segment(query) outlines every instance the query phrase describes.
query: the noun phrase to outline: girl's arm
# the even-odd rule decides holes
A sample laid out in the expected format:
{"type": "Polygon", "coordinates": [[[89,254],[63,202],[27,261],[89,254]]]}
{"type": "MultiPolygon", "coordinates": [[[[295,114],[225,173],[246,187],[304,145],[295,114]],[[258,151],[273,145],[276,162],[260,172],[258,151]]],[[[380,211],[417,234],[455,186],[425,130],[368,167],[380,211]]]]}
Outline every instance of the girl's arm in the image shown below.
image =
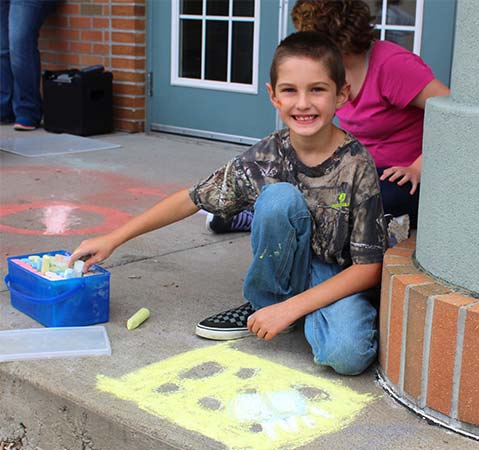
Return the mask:
{"type": "Polygon", "coordinates": [[[382,263],[373,263],[371,264],[354,264],[324,282],[282,302],[260,309],[250,316],[248,323],[248,329],[259,337],[269,340],[300,318],[320,308],[328,305],[347,296],[366,290],[375,286],[379,283],[381,277],[382,263]]]}
{"type": "Polygon", "coordinates": [[[409,104],[410,105],[424,110],[425,108],[426,100],[432,97],[442,96],[446,96],[450,95],[450,91],[448,87],[444,85],[440,80],[434,79],[425,86],[419,93],[409,104]]]}
{"type": "Polygon", "coordinates": [[[87,257],[83,270],[85,273],[91,265],[98,263],[109,257],[116,248],[127,241],[135,237],[153,230],[158,229],[187,217],[195,213],[199,210],[190,198],[186,188],[172,195],[161,201],[151,208],[137,216],[118,228],[107,234],[83,241],[77,249],[72,254],[70,260],[70,266],[76,260],[82,257],[87,257]]]}
{"type": "Polygon", "coordinates": [[[382,174],[380,178],[382,181],[387,179],[391,182],[397,182],[400,187],[410,181],[412,186],[409,192],[413,196],[417,189],[420,182],[421,177],[422,159],[422,154],[409,166],[395,166],[385,169],[382,174]]]}
{"type": "MultiPolygon", "coordinates": [[[[416,192],[421,176],[422,154],[409,166],[404,167],[396,166],[385,169],[380,179],[383,180],[389,179],[389,181],[393,182],[397,181],[397,184],[401,186],[411,181],[412,187],[409,193],[412,195],[416,192]]],[[[443,83],[436,79],[434,79],[425,86],[420,92],[408,105],[423,109],[425,109],[426,100],[433,97],[450,95],[450,90],[443,83]]]]}

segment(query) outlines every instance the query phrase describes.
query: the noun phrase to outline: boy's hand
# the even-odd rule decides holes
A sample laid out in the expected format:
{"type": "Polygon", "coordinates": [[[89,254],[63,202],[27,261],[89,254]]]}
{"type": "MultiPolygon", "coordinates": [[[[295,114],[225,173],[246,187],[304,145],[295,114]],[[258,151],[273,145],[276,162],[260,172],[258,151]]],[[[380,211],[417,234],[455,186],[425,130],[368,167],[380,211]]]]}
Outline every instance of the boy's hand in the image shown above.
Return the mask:
{"type": "Polygon", "coordinates": [[[69,267],[72,267],[74,262],[79,259],[83,259],[85,263],[83,268],[83,272],[87,272],[90,267],[95,264],[101,262],[109,257],[115,248],[108,235],[104,235],[89,239],[83,241],[75,251],[71,255],[69,263],[69,267]]]}
{"type": "Polygon", "coordinates": [[[281,302],[261,309],[252,314],[248,319],[247,325],[249,330],[261,339],[270,340],[285,329],[299,318],[289,309],[285,302],[281,302]]]}
{"type": "Polygon", "coordinates": [[[389,178],[390,183],[397,181],[398,186],[401,186],[409,182],[413,185],[409,193],[412,195],[416,192],[421,176],[421,171],[413,163],[413,165],[405,167],[396,166],[385,169],[379,180],[383,181],[389,178]]]}

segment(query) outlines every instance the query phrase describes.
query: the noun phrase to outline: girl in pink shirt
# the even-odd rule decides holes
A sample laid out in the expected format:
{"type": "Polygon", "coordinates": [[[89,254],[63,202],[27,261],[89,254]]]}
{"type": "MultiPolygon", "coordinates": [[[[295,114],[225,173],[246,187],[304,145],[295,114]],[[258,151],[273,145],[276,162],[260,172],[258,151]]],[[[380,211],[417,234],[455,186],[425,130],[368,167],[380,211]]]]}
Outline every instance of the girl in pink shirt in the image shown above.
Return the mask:
{"type": "Polygon", "coordinates": [[[449,95],[449,89],[435,78],[431,70],[418,56],[391,42],[375,40],[369,7],[365,2],[358,0],[298,0],[294,6],[291,15],[296,29],[300,31],[318,31],[324,33],[334,40],[342,53],[346,71],[346,77],[351,89],[349,101],[337,113],[340,126],[358,138],[368,149],[374,158],[380,177],[381,191],[385,213],[395,216],[409,214],[412,227],[416,228],[421,167],[424,109],[426,100],[434,96],[449,95]]]}

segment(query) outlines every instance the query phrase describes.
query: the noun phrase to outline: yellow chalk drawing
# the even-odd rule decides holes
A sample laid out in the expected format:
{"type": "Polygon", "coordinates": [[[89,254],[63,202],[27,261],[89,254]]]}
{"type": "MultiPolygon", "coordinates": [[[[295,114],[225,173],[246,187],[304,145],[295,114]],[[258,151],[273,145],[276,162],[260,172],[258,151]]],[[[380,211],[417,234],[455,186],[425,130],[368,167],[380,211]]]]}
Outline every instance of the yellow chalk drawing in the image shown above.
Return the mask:
{"type": "Polygon", "coordinates": [[[97,375],[97,388],[121,399],[134,402],[143,410],[172,422],[186,429],[197,432],[223,443],[231,450],[274,450],[284,448],[297,448],[325,434],[339,431],[353,421],[355,417],[375,397],[357,393],[341,383],[304,373],[235,349],[227,342],[177,355],[166,360],[149,365],[116,379],[97,375]]]}

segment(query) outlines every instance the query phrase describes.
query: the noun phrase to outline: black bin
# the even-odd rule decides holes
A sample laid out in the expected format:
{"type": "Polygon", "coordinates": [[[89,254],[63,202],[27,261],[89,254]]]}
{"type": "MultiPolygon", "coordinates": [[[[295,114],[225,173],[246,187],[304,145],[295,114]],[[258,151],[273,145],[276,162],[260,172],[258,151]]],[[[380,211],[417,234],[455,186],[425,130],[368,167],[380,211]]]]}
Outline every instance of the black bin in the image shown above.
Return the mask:
{"type": "Polygon", "coordinates": [[[112,114],[112,73],[104,71],[103,66],[92,66],[79,70],[75,69],[54,71],[45,71],[43,75],[43,91],[44,129],[50,132],[59,133],[65,133],[84,136],[111,132],[113,127],[112,114]]]}

